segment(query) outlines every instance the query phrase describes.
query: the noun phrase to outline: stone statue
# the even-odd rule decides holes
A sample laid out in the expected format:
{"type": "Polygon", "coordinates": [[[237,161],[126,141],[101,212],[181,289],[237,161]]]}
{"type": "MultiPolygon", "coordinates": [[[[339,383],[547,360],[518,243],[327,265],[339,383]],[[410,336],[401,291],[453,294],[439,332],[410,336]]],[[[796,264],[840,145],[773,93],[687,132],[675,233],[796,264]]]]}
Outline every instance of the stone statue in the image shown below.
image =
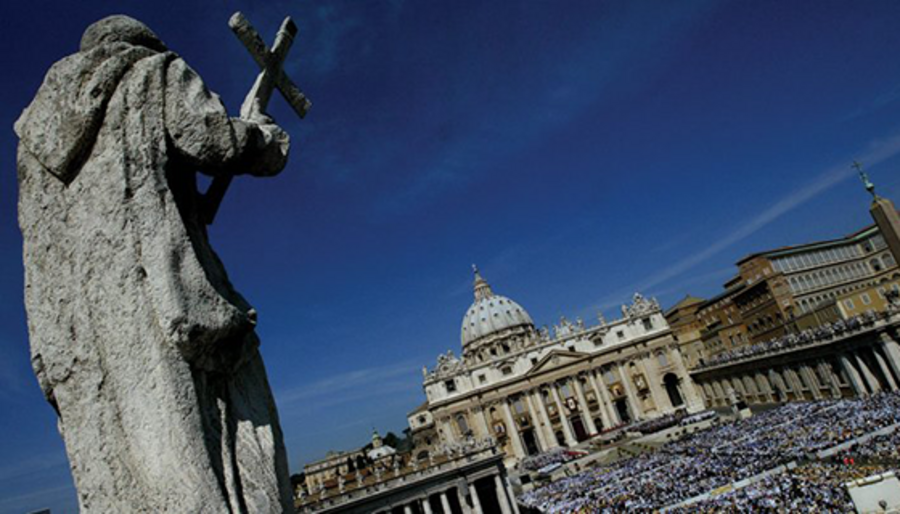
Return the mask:
{"type": "Polygon", "coordinates": [[[255,312],[233,287],[207,238],[204,196],[197,191],[196,172],[218,177],[245,174],[271,177],[285,167],[289,138],[253,101],[245,118],[230,118],[217,96],[208,90],[198,75],[142,23],[124,16],[113,16],[90,25],[82,37],[80,51],[53,64],[36,96],[15,125],[18,137],[19,220],[24,242],[25,292],[33,367],[45,396],[57,412],[82,512],[285,512],[293,510],[287,461],[276,409],[258,349],[255,312]]]}

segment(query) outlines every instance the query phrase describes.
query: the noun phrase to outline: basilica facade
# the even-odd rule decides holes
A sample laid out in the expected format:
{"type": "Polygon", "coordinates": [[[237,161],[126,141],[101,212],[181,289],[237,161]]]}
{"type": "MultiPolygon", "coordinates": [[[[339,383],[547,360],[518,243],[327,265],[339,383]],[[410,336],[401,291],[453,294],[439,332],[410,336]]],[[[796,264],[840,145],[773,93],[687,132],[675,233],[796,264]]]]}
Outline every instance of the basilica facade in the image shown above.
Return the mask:
{"type": "Polygon", "coordinates": [[[422,368],[426,401],[407,416],[419,459],[472,439],[493,438],[505,452],[507,466],[529,456],[559,447],[574,447],[615,428],[679,411],[695,412],[703,409],[703,401],[691,381],[671,331],[657,301],[635,294],[631,305],[622,305],[622,317],[608,322],[599,314],[597,323],[589,326],[579,319],[572,323],[564,318],[552,330],[537,329],[528,312],[519,303],[493,292],[491,285],[475,270],[474,301],[464,314],[461,330],[461,351],[458,357],[451,351],[439,356],[433,369],[422,368]]]}

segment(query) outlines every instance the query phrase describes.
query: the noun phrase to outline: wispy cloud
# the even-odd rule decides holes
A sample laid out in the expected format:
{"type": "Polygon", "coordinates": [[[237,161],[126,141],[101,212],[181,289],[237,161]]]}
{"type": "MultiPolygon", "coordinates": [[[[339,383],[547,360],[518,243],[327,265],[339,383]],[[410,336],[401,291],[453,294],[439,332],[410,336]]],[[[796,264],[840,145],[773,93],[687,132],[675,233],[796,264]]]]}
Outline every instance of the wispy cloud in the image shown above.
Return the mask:
{"type": "Polygon", "coordinates": [[[38,455],[28,459],[0,467],[0,483],[8,480],[25,478],[44,473],[48,470],[56,468],[68,467],[68,462],[64,451],[60,450],[59,452],[46,453],[38,455]]]}
{"type": "Polygon", "coordinates": [[[846,116],[841,121],[845,123],[878,111],[900,99],[900,86],[894,86],[892,89],[878,96],[873,100],[867,104],[855,110],[846,116]]]}
{"type": "Polygon", "coordinates": [[[52,504],[59,504],[75,496],[75,489],[72,484],[59,486],[42,488],[18,495],[0,499],[0,511],[5,512],[21,512],[34,511],[36,506],[42,508],[52,504]]]}
{"type": "MultiPolygon", "coordinates": [[[[734,227],[724,237],[720,238],[702,250],[686,257],[638,282],[604,297],[597,302],[594,308],[606,309],[621,303],[623,298],[635,291],[646,291],[679,276],[771,224],[789,212],[806,203],[841,182],[855,176],[848,163],[844,162],[826,169],[805,185],[793,191],[742,223],[734,227]]],[[[873,141],[861,153],[858,158],[870,168],[875,166],[890,158],[900,154],[900,134],[894,134],[889,137],[873,141]]]]}
{"type": "Polygon", "coordinates": [[[421,370],[421,361],[411,359],[402,362],[347,371],[313,382],[280,392],[276,396],[280,408],[288,407],[301,402],[306,406],[314,405],[318,407],[343,403],[390,394],[409,389],[410,382],[415,380],[417,370],[421,370]]]}

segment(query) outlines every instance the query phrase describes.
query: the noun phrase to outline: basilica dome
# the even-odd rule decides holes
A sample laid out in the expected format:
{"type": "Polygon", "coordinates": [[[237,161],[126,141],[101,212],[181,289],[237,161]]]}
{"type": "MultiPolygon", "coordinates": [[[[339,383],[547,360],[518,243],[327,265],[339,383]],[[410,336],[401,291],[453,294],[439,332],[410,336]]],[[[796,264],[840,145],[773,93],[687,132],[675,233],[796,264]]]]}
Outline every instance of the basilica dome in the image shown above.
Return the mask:
{"type": "Polygon", "coordinates": [[[506,297],[494,294],[489,285],[481,276],[477,269],[473,267],[475,272],[474,291],[475,301],[466,312],[461,326],[461,341],[464,350],[472,343],[489,335],[515,327],[526,326],[533,327],[533,322],[527,311],[514,301],[506,297]]]}

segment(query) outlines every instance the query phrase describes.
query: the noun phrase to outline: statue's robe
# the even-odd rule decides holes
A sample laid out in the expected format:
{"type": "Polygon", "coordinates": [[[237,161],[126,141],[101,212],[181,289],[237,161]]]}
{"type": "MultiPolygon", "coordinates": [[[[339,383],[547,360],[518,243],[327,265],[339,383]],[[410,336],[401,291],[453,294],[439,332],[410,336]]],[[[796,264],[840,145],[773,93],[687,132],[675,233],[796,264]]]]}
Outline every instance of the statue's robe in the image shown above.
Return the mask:
{"type": "Polygon", "coordinates": [[[25,292],[33,366],[43,391],[57,413],[83,512],[277,512],[293,510],[287,463],[276,409],[258,349],[254,312],[228,281],[224,268],[208,244],[194,172],[217,175],[250,171],[257,175],[276,174],[283,166],[287,147],[278,127],[229,118],[218,97],[208,91],[197,74],[173,53],[116,41],[65,58],[51,67],[35,99],[15,125],[18,136],[19,220],[24,242],[25,292]]]}

